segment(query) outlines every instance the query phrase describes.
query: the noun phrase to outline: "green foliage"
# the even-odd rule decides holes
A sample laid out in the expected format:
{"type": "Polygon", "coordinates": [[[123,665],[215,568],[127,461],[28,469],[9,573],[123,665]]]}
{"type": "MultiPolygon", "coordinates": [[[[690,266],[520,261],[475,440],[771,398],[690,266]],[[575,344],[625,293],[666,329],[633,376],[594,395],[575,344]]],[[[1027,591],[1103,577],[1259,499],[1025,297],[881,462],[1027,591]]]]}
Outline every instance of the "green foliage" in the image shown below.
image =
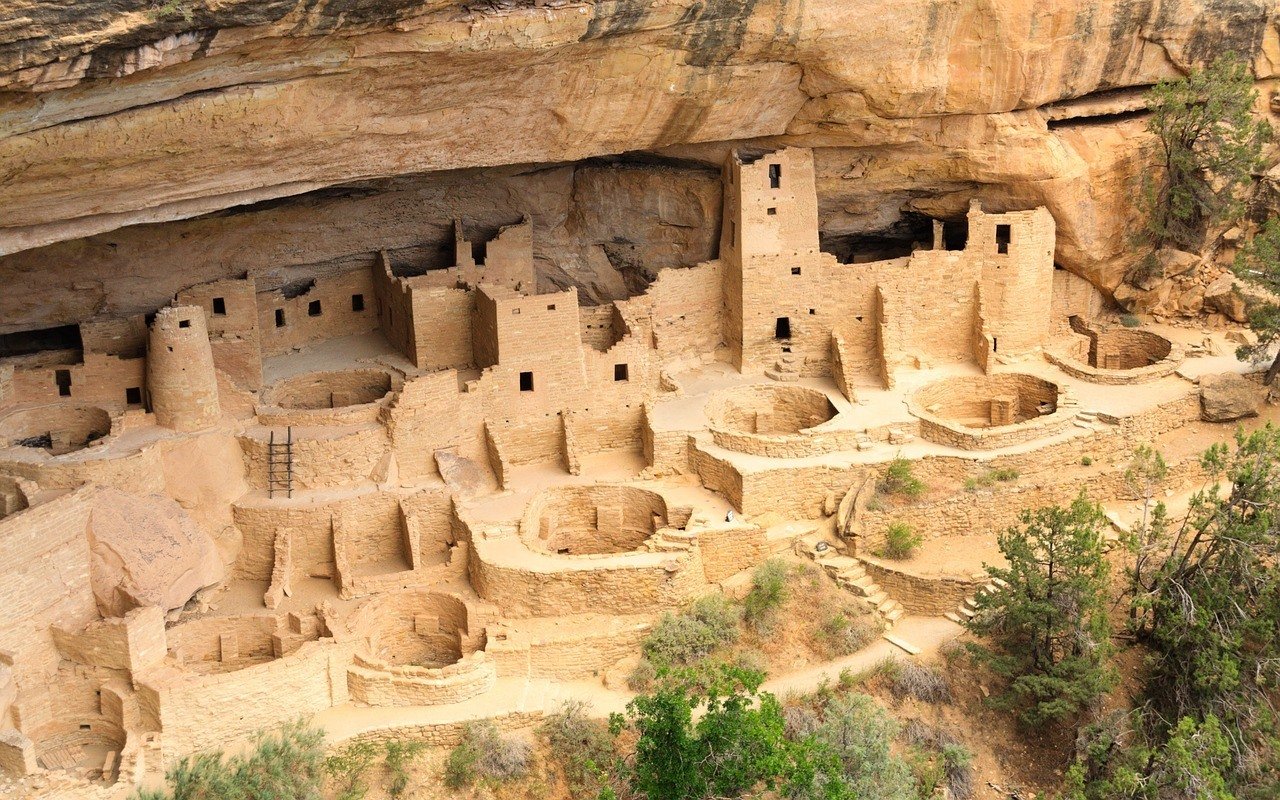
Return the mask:
{"type": "Polygon", "coordinates": [[[607,726],[602,721],[590,718],[587,713],[588,706],[580,701],[567,701],[558,713],[550,715],[538,730],[546,738],[551,756],[560,765],[573,797],[586,796],[598,793],[607,786],[606,778],[615,768],[616,757],[614,739],[607,726]]]}
{"type": "Polygon", "coordinates": [[[1092,457],[1088,456],[1081,457],[1081,465],[1086,467],[1090,466],[1094,463],[1092,457]]]}
{"type": "Polygon", "coordinates": [[[492,783],[499,783],[522,777],[527,773],[531,754],[529,746],[525,742],[509,737],[503,736],[491,720],[468,723],[463,730],[462,740],[451,752],[446,762],[444,781],[447,786],[455,789],[470,785],[480,780],[492,783]]]}
{"type": "Polygon", "coordinates": [[[1240,781],[1263,780],[1268,766],[1280,763],[1275,731],[1276,718],[1270,699],[1280,677],[1280,538],[1280,430],[1269,425],[1248,435],[1238,429],[1233,447],[1221,442],[1207,450],[1200,463],[1215,483],[1192,496],[1187,515],[1181,525],[1172,526],[1162,505],[1157,506],[1149,523],[1128,540],[1129,560],[1126,566],[1133,634],[1153,652],[1147,693],[1157,718],[1171,720],[1186,718],[1207,724],[1210,717],[1219,721],[1231,747],[1240,781]]]}
{"type": "Polygon", "coordinates": [[[365,780],[365,775],[378,753],[377,746],[371,742],[358,741],[349,744],[341,750],[327,757],[324,762],[324,770],[337,786],[337,800],[362,800],[370,789],[365,780]]]}
{"type": "Polygon", "coordinates": [[[759,633],[766,633],[770,630],[778,611],[787,598],[787,586],[791,571],[787,563],[775,557],[764,562],[755,569],[752,575],[752,587],[743,601],[743,615],[746,623],[759,633]]]}
{"type": "Polygon", "coordinates": [[[394,798],[401,796],[407,787],[409,778],[408,771],[410,764],[426,750],[426,742],[416,741],[410,741],[388,740],[385,746],[384,764],[388,771],[390,779],[387,787],[389,795],[394,798]]]}
{"type": "Polygon", "coordinates": [[[916,748],[920,757],[914,759],[913,768],[916,774],[919,792],[922,798],[933,796],[938,786],[945,783],[953,800],[967,800],[974,795],[973,755],[955,735],[944,729],[929,725],[918,719],[913,719],[907,724],[903,737],[916,748]]]}
{"type": "Polygon", "coordinates": [[[1011,468],[997,468],[985,472],[979,475],[966,480],[964,488],[968,491],[975,491],[979,488],[989,488],[1000,482],[1011,482],[1016,480],[1020,475],[1019,471],[1011,468]]]}
{"type": "Polygon", "coordinates": [[[1141,326],[1141,320],[1136,315],[1130,314],[1122,314],[1120,317],[1120,322],[1123,327],[1128,328],[1136,328],[1141,326]]]}
{"type": "Polygon", "coordinates": [[[1082,736],[1084,746],[1076,762],[1068,772],[1063,800],[1235,800],[1239,796],[1231,790],[1232,761],[1230,740],[1218,719],[1210,714],[1201,724],[1188,717],[1181,718],[1162,742],[1154,741],[1145,734],[1141,711],[1130,715],[1117,717],[1089,727],[1082,736]]]}
{"type": "Polygon", "coordinates": [[[758,690],[764,675],[720,664],[701,671],[680,670],[666,673],[653,693],[638,696],[628,705],[626,715],[613,715],[612,727],[616,733],[629,726],[637,736],[629,778],[632,790],[651,800],[684,800],[688,798],[736,797],[760,785],[789,791],[811,778],[806,749],[785,738],[781,706],[773,695],[758,690]]]}
{"type": "Polygon", "coordinates": [[[1008,568],[987,566],[989,574],[1008,583],[1002,591],[978,595],[978,614],[968,625],[974,633],[990,639],[995,647],[972,645],[972,652],[1010,682],[1007,692],[995,699],[997,705],[1018,711],[1020,719],[1029,725],[1073,717],[1114,684],[1115,675],[1106,662],[1110,652],[1109,629],[1105,603],[1108,572],[1101,531],[1105,521],[1100,507],[1088,501],[1082,493],[1068,508],[1050,507],[1022,513],[1022,526],[1011,528],[997,538],[1008,568]]]}
{"type": "Polygon", "coordinates": [[[1156,137],[1160,162],[1144,193],[1150,239],[1156,247],[1171,246],[1186,250],[1199,250],[1208,225],[1237,219],[1243,211],[1240,188],[1260,164],[1261,144],[1271,136],[1267,123],[1255,120],[1252,111],[1257,95],[1247,62],[1229,53],[1179,79],[1161,81],[1147,94],[1148,128],[1156,137]]]}
{"type": "Polygon", "coordinates": [[[926,490],[926,485],[914,475],[912,464],[909,460],[899,456],[895,458],[887,465],[885,475],[877,487],[880,494],[897,495],[912,499],[920,497],[926,490]]]}
{"type": "Polygon", "coordinates": [[[647,658],[641,658],[626,678],[627,687],[634,691],[644,691],[650,688],[657,677],[657,669],[647,658]]]}
{"type": "Polygon", "coordinates": [[[642,644],[644,657],[656,667],[685,666],[695,663],[719,648],[732,643],[737,639],[741,610],[720,595],[709,595],[694,602],[688,611],[679,615],[665,614],[642,644]]]}
{"type": "Polygon", "coordinates": [[[909,526],[901,522],[893,522],[887,527],[884,546],[876,550],[875,554],[881,557],[896,560],[903,560],[912,557],[924,539],[909,526]]]}
{"type": "Polygon", "coordinates": [[[891,746],[899,727],[871,697],[861,694],[829,696],[817,709],[819,722],[810,737],[814,746],[810,756],[816,764],[815,776],[811,785],[791,796],[799,798],[845,798],[861,800],[914,800],[916,793],[910,767],[904,760],[894,755],[891,746]]]}
{"type": "Polygon", "coordinates": [[[1271,357],[1271,349],[1280,336],[1280,305],[1274,298],[1280,291],[1280,219],[1270,217],[1259,232],[1238,251],[1233,267],[1235,274],[1245,282],[1265,290],[1265,296],[1253,297],[1248,306],[1248,325],[1256,335],[1255,343],[1241,345],[1236,352],[1237,358],[1260,364],[1272,357],[1272,362],[1265,381],[1269,385],[1280,368],[1280,354],[1271,357]]]}
{"type": "Polygon", "coordinates": [[[300,720],[283,726],[275,733],[261,733],[256,736],[252,749],[246,754],[227,757],[220,751],[201,753],[184,758],[166,772],[167,790],[133,795],[134,800],[285,800],[314,800],[319,797],[325,766],[322,732],[300,720]]]}
{"type": "Polygon", "coordinates": [[[194,18],[194,13],[185,0],[161,0],[160,4],[154,12],[157,19],[161,19],[176,14],[181,16],[188,23],[192,22],[194,18]]]}

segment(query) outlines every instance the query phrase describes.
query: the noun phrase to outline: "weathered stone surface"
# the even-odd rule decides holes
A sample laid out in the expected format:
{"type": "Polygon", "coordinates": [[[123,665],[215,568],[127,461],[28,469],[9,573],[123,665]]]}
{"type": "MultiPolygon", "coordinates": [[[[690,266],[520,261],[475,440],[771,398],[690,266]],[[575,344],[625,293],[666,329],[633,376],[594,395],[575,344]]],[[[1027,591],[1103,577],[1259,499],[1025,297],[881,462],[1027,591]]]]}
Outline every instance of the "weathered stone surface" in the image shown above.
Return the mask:
{"type": "Polygon", "coordinates": [[[1204,296],[1205,305],[1221,313],[1236,322],[1247,322],[1247,311],[1245,302],[1235,287],[1230,274],[1224,274],[1214,281],[1205,289],[1204,296]]]}
{"type": "MultiPolygon", "coordinates": [[[[186,0],[163,14],[148,0],[62,4],[12,0],[0,41],[0,85],[10,91],[1,102],[0,253],[144,222],[177,219],[340,184],[466,167],[561,162],[633,150],[705,148],[704,164],[719,164],[723,143],[770,137],[817,148],[825,234],[878,237],[910,225],[902,210],[958,213],[972,196],[1012,207],[1048,206],[1059,223],[1058,262],[1108,290],[1120,283],[1144,141],[1141,120],[1098,117],[1132,110],[1134,97],[1095,93],[1145,85],[1225,49],[1253,54],[1260,78],[1274,74],[1274,0],[1174,0],[1157,5],[1121,0],[1081,0],[1049,6],[1017,0],[962,5],[939,0],[791,3],[608,0],[589,4],[517,0],[477,3],[331,0],[323,3],[186,0]]],[[[600,291],[626,282],[608,251],[563,269],[567,279],[599,273],[600,291]]],[[[299,264],[313,245],[300,238],[290,249],[299,264]]],[[[334,235],[318,249],[340,249],[334,235]]]]}
{"type": "Polygon", "coordinates": [[[102,616],[118,617],[137,607],[155,605],[167,610],[180,608],[200,589],[216,583],[223,578],[223,566],[212,541],[175,501],[160,496],[136,497],[114,489],[105,489],[95,498],[88,533],[91,553],[90,574],[94,594],[102,616]]]}
{"type": "Polygon", "coordinates": [[[1226,373],[1213,376],[1207,376],[1201,379],[1201,415],[1204,420],[1212,422],[1226,422],[1256,415],[1266,391],[1257,383],[1234,373],[1226,373]]]}

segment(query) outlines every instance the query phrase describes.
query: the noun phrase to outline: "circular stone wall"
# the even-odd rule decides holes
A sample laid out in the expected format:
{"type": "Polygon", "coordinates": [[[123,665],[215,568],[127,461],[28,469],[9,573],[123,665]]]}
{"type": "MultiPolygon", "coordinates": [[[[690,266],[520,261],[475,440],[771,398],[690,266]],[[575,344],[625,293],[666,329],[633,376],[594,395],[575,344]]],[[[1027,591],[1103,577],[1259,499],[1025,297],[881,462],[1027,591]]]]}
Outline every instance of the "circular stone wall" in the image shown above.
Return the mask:
{"type": "Polygon", "coordinates": [[[302,410],[331,409],[363,405],[376,402],[391,392],[393,385],[391,373],[377,369],[354,369],[350,370],[306,373],[278,381],[269,389],[264,398],[267,404],[287,409],[302,410]]]}
{"type": "Polygon", "coordinates": [[[707,403],[706,413],[712,427],[739,433],[771,435],[790,435],[815,427],[833,418],[837,411],[824,392],[805,387],[763,384],[725,390],[713,396],[707,403]]]}
{"type": "Polygon", "coordinates": [[[648,490],[630,486],[597,485],[593,486],[560,487],[542,492],[530,504],[522,523],[522,530],[526,543],[535,549],[558,555],[597,555],[621,553],[637,550],[658,528],[667,524],[667,505],[661,495],[648,490]]]}
{"type": "Polygon", "coordinates": [[[391,666],[447,667],[483,646],[482,636],[478,643],[469,634],[468,608],[461,599],[448,595],[422,591],[408,591],[377,597],[361,608],[355,633],[364,637],[364,644],[360,652],[367,662],[391,666]]]}
{"type": "Polygon", "coordinates": [[[1097,330],[1073,322],[1073,328],[1078,334],[1075,345],[1066,353],[1047,352],[1049,360],[1069,374],[1095,383],[1114,384],[1133,384],[1156,379],[1173,373],[1185,357],[1183,349],[1162,336],[1150,331],[1120,328],[1097,330]]]}
{"type": "Polygon", "coordinates": [[[110,784],[116,781],[116,766],[107,771],[109,753],[120,753],[126,742],[126,734],[117,724],[103,717],[95,715],[71,719],[59,719],[42,727],[31,737],[35,746],[37,763],[46,769],[69,772],[83,779],[110,784]]]}
{"type": "Polygon", "coordinates": [[[1068,398],[1058,385],[1036,376],[1016,373],[950,378],[927,385],[914,394],[909,403],[910,411],[921,420],[921,435],[928,440],[965,449],[988,449],[1007,446],[1056,432],[1070,422],[1073,413],[1064,413],[1064,409],[1074,409],[1075,401],[1068,398]]]}
{"type": "Polygon", "coordinates": [[[110,415],[102,408],[72,404],[57,404],[20,410],[0,419],[0,445],[16,445],[47,449],[56,454],[71,452],[82,448],[91,442],[105,437],[111,432],[112,423],[110,415]]]}

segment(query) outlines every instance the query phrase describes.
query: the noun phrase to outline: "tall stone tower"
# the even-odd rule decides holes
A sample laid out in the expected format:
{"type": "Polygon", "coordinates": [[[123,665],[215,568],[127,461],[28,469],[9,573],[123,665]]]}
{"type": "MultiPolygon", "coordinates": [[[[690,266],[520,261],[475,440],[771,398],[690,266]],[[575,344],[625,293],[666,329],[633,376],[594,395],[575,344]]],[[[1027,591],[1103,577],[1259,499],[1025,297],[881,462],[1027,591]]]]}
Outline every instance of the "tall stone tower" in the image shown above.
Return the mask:
{"type": "Polygon", "coordinates": [[[199,306],[179,306],[160,309],[150,329],[147,365],[147,378],[151,407],[160,425],[182,431],[194,431],[213,426],[221,416],[216,375],[204,312],[199,306]]]}

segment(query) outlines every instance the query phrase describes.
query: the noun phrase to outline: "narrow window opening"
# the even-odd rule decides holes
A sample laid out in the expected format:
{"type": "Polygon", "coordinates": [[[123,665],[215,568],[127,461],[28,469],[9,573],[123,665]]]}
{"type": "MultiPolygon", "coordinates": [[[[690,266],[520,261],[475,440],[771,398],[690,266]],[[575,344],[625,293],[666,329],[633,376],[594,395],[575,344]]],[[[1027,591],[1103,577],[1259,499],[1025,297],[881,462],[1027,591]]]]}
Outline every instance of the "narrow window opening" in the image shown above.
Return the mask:
{"type": "Polygon", "coordinates": [[[782,166],[779,164],[769,164],[769,174],[770,188],[776,189],[780,188],[780,183],[782,171],[782,166]]]}
{"type": "Polygon", "coordinates": [[[55,382],[58,388],[59,396],[66,397],[71,396],[71,387],[72,383],[71,374],[69,370],[60,369],[55,371],[55,382]]]}
{"type": "Polygon", "coordinates": [[[814,308],[810,308],[807,312],[811,315],[816,315],[816,309],[814,308]]]}
{"type": "Polygon", "coordinates": [[[212,313],[216,316],[226,316],[226,308],[225,299],[221,297],[216,297],[212,299],[212,313]]]}
{"type": "Polygon", "coordinates": [[[179,320],[178,327],[181,329],[185,329],[190,327],[191,323],[190,319],[179,320]]]}
{"type": "Polygon", "coordinates": [[[993,336],[992,339],[992,347],[993,353],[998,351],[998,338],[993,336]]]}
{"type": "Polygon", "coordinates": [[[617,382],[629,381],[629,374],[628,365],[624,363],[620,364],[615,364],[614,369],[614,380],[617,382]]]}
{"type": "Polygon", "coordinates": [[[322,315],[321,300],[314,300],[309,302],[308,307],[308,315],[313,317],[322,315]]]}
{"type": "Polygon", "coordinates": [[[547,308],[548,311],[552,311],[556,310],[556,305],[554,304],[549,304],[548,303],[547,308]]]}
{"type": "Polygon", "coordinates": [[[274,314],[275,318],[275,325],[277,328],[284,327],[286,323],[285,318],[285,314],[283,309],[276,309],[274,314]]]}
{"type": "Polygon", "coordinates": [[[129,387],[125,389],[126,395],[126,404],[131,405],[141,405],[142,401],[142,396],[140,387],[129,387]]]}
{"type": "Polygon", "coordinates": [[[352,312],[363,312],[365,309],[365,303],[363,294],[353,294],[351,300],[352,312]]]}
{"type": "Polygon", "coordinates": [[[766,209],[767,215],[772,216],[776,215],[777,211],[776,207],[770,207],[766,209]]]}
{"type": "Polygon", "coordinates": [[[859,315],[855,317],[855,318],[857,322],[863,322],[864,318],[863,316],[859,315]]]}
{"type": "Polygon", "coordinates": [[[996,235],[997,253],[1006,255],[1009,251],[1009,246],[1011,242],[1011,226],[1006,224],[1001,224],[996,226],[996,235]]]}
{"type": "Polygon", "coordinates": [[[783,340],[791,338],[791,329],[789,317],[776,318],[775,331],[775,339],[783,340]]]}
{"type": "Polygon", "coordinates": [[[79,726],[79,730],[84,731],[91,731],[91,725],[87,723],[80,723],[79,726]]]}
{"type": "Polygon", "coordinates": [[[533,373],[529,371],[519,373],[519,388],[521,392],[530,392],[534,391],[533,373]]]}
{"type": "Polygon", "coordinates": [[[791,274],[796,276],[801,275],[801,267],[791,267],[791,274]]]}

